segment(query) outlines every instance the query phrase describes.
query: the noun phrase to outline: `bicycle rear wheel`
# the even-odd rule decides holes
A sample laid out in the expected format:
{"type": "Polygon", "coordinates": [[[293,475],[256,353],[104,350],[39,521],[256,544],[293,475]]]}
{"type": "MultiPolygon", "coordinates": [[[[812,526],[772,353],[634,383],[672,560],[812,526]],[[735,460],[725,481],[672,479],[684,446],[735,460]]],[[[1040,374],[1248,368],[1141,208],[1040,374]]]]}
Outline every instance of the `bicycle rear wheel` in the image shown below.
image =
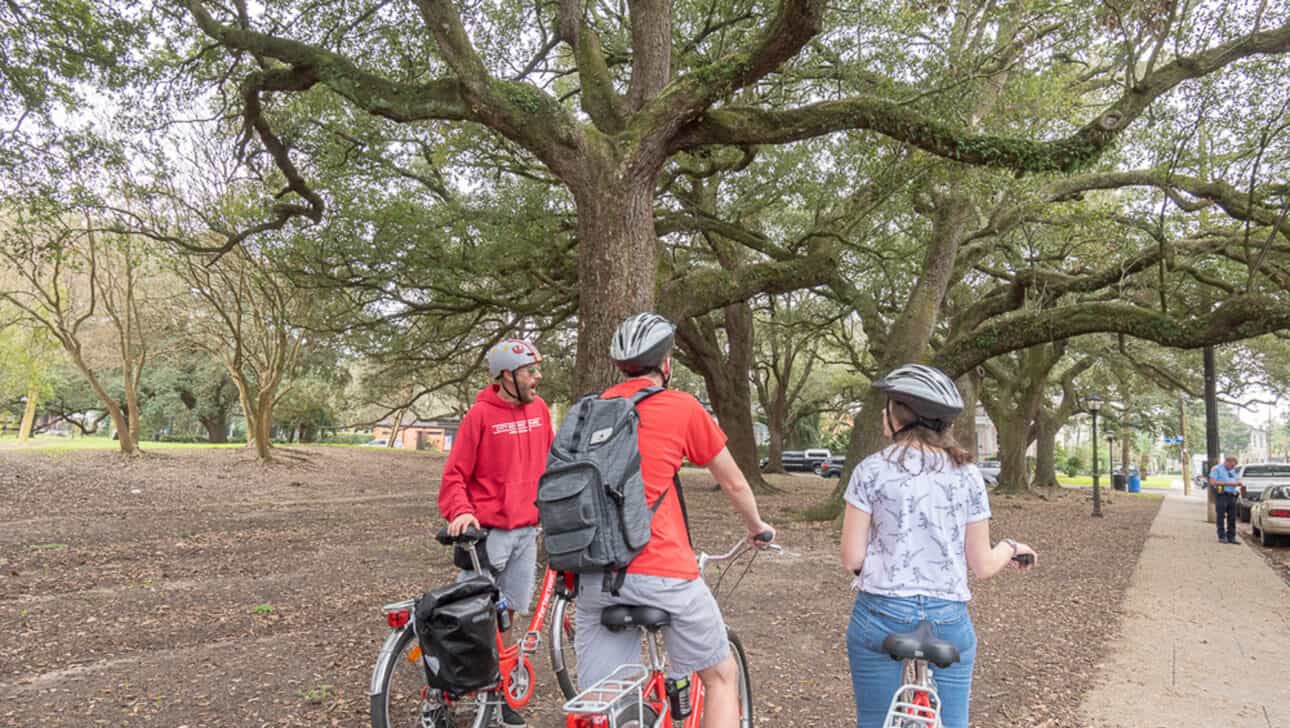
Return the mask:
{"type": "Polygon", "coordinates": [[[575,645],[576,627],[576,612],[574,599],[557,597],[549,621],[549,639],[552,666],[561,691],[567,700],[577,696],[577,679],[575,645]]]}
{"type": "Polygon", "coordinates": [[[489,725],[499,697],[497,693],[481,693],[456,701],[443,700],[439,692],[430,688],[426,683],[424,670],[420,663],[420,648],[411,625],[407,625],[399,634],[392,650],[384,656],[385,664],[378,665],[370,696],[371,724],[373,728],[422,728],[427,725],[436,728],[483,728],[489,725]]]}

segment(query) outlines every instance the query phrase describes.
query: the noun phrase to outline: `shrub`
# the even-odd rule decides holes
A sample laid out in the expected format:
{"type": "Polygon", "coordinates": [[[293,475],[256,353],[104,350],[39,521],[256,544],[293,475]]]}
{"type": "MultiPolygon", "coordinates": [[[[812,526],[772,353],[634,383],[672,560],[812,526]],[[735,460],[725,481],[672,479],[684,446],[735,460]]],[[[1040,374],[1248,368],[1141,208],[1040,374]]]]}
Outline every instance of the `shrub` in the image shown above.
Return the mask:
{"type": "Polygon", "coordinates": [[[1075,477],[1082,471],[1083,467],[1082,463],[1079,457],[1075,455],[1067,457],[1063,466],[1063,470],[1068,477],[1075,477]]]}
{"type": "Polygon", "coordinates": [[[335,432],[327,435],[321,439],[321,443],[336,444],[361,445],[373,439],[372,433],[335,432]]]}

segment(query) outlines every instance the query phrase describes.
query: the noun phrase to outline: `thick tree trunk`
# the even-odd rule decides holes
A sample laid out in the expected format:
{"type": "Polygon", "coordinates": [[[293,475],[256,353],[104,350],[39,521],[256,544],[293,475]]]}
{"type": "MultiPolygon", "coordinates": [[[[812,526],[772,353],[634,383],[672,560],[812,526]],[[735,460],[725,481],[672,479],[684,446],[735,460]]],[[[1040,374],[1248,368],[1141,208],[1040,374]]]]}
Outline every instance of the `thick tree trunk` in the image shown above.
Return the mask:
{"type": "Polygon", "coordinates": [[[975,376],[969,374],[959,378],[956,383],[965,404],[964,412],[954,421],[952,432],[954,437],[958,444],[970,453],[975,462],[978,455],[976,421],[977,399],[977,384],[975,376]]]}
{"type": "Polygon", "coordinates": [[[218,444],[227,443],[227,417],[223,415],[212,415],[198,420],[206,431],[208,442],[218,444]]]}
{"type": "Polygon", "coordinates": [[[994,411],[992,415],[999,433],[1001,471],[996,493],[1019,494],[1026,492],[1029,482],[1029,475],[1026,460],[1026,453],[1029,443],[1030,422],[1026,421],[1024,417],[994,411]]]}
{"type": "Polygon", "coordinates": [[[1038,422],[1036,444],[1036,465],[1034,477],[1032,484],[1034,488],[1054,488],[1058,487],[1056,463],[1056,439],[1058,427],[1055,418],[1045,415],[1040,415],[1038,422]]]}
{"type": "Polygon", "coordinates": [[[255,447],[258,459],[262,462],[266,463],[272,460],[272,413],[273,405],[271,400],[266,403],[262,394],[260,409],[257,413],[255,447]]]}
{"type": "Polygon", "coordinates": [[[38,402],[38,390],[34,387],[29,388],[23,414],[18,433],[18,443],[26,443],[31,439],[38,402]]]}
{"type": "MultiPolygon", "coordinates": [[[[577,228],[579,240],[578,273],[579,288],[577,363],[572,393],[575,397],[605,388],[620,378],[608,354],[612,334],[623,320],[630,315],[655,309],[658,244],[655,234],[653,211],[655,176],[649,173],[622,180],[615,169],[612,173],[594,174],[572,186],[577,209],[577,228]]],[[[604,162],[603,167],[613,169],[613,162],[604,162]]]]}
{"type": "Polygon", "coordinates": [[[783,452],[785,448],[787,421],[787,403],[783,388],[780,390],[767,408],[767,424],[769,436],[766,473],[785,473],[783,465],[783,452]]]}
{"type": "Polygon", "coordinates": [[[728,436],[727,447],[755,492],[773,492],[777,490],[766,482],[760,471],[751,410],[751,366],[753,354],[752,311],[746,303],[727,306],[724,311],[727,352],[724,357],[714,331],[693,319],[678,322],[678,334],[690,363],[703,376],[712,405],[722,429],[728,436]]]}
{"type": "MultiPolygon", "coordinates": [[[[222,444],[227,442],[227,413],[222,411],[205,417],[197,417],[198,421],[206,431],[208,443],[222,444]]],[[[177,393],[181,401],[189,412],[195,414],[198,404],[196,397],[190,390],[180,388],[177,393]]],[[[218,391],[217,392],[217,404],[219,404],[218,391]]]]}
{"type": "MultiPolygon", "coordinates": [[[[899,365],[912,361],[924,361],[945,294],[953,277],[955,260],[974,210],[967,200],[954,197],[941,198],[933,217],[932,237],[924,260],[922,272],[901,315],[890,328],[882,354],[880,372],[884,374],[899,365]]],[[[847,450],[847,466],[828,501],[819,508],[813,510],[812,515],[835,518],[843,512],[843,498],[852,468],[865,457],[881,449],[885,441],[882,430],[881,412],[885,399],[880,392],[869,390],[865,396],[847,450]]]]}

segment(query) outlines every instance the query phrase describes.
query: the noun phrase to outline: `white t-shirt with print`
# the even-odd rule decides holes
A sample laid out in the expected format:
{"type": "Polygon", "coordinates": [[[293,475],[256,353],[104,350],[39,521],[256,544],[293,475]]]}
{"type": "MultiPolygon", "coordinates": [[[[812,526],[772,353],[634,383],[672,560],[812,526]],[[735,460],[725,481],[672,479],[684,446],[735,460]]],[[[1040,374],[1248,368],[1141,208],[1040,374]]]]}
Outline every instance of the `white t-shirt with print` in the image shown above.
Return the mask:
{"type": "Polygon", "coordinates": [[[953,601],[970,601],[964,543],[966,524],[991,518],[984,480],[978,468],[973,463],[956,468],[947,455],[893,445],[863,460],[853,473],[844,497],[848,503],[871,515],[869,539],[861,577],[861,588],[868,593],[896,597],[923,595],[953,601]]]}

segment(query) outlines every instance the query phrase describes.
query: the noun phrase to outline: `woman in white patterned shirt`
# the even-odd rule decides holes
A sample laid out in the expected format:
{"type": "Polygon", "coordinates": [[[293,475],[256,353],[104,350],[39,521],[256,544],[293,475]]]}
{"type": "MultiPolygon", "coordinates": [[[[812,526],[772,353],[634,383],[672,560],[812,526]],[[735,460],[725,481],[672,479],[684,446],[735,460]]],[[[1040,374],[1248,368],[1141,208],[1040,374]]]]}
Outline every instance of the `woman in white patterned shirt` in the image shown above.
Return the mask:
{"type": "Polygon", "coordinates": [[[967,728],[970,691],[977,639],[966,605],[971,596],[967,582],[968,566],[978,579],[989,578],[1009,564],[1025,569],[1012,557],[1036,553],[1028,546],[1007,539],[991,547],[989,529],[990,510],[983,479],[968,453],[957,444],[948,430],[965,406],[951,378],[936,368],[908,363],[872,385],[888,396],[882,415],[885,434],[893,443],[858,464],[847,487],[842,542],[842,565],[857,575],[858,592],[847,633],[847,645],[856,702],[858,728],[878,728],[883,722],[889,702],[901,683],[901,666],[880,649],[887,634],[913,631],[922,622],[930,623],[936,636],[956,646],[961,660],[948,668],[935,670],[944,728],[967,728]]]}

